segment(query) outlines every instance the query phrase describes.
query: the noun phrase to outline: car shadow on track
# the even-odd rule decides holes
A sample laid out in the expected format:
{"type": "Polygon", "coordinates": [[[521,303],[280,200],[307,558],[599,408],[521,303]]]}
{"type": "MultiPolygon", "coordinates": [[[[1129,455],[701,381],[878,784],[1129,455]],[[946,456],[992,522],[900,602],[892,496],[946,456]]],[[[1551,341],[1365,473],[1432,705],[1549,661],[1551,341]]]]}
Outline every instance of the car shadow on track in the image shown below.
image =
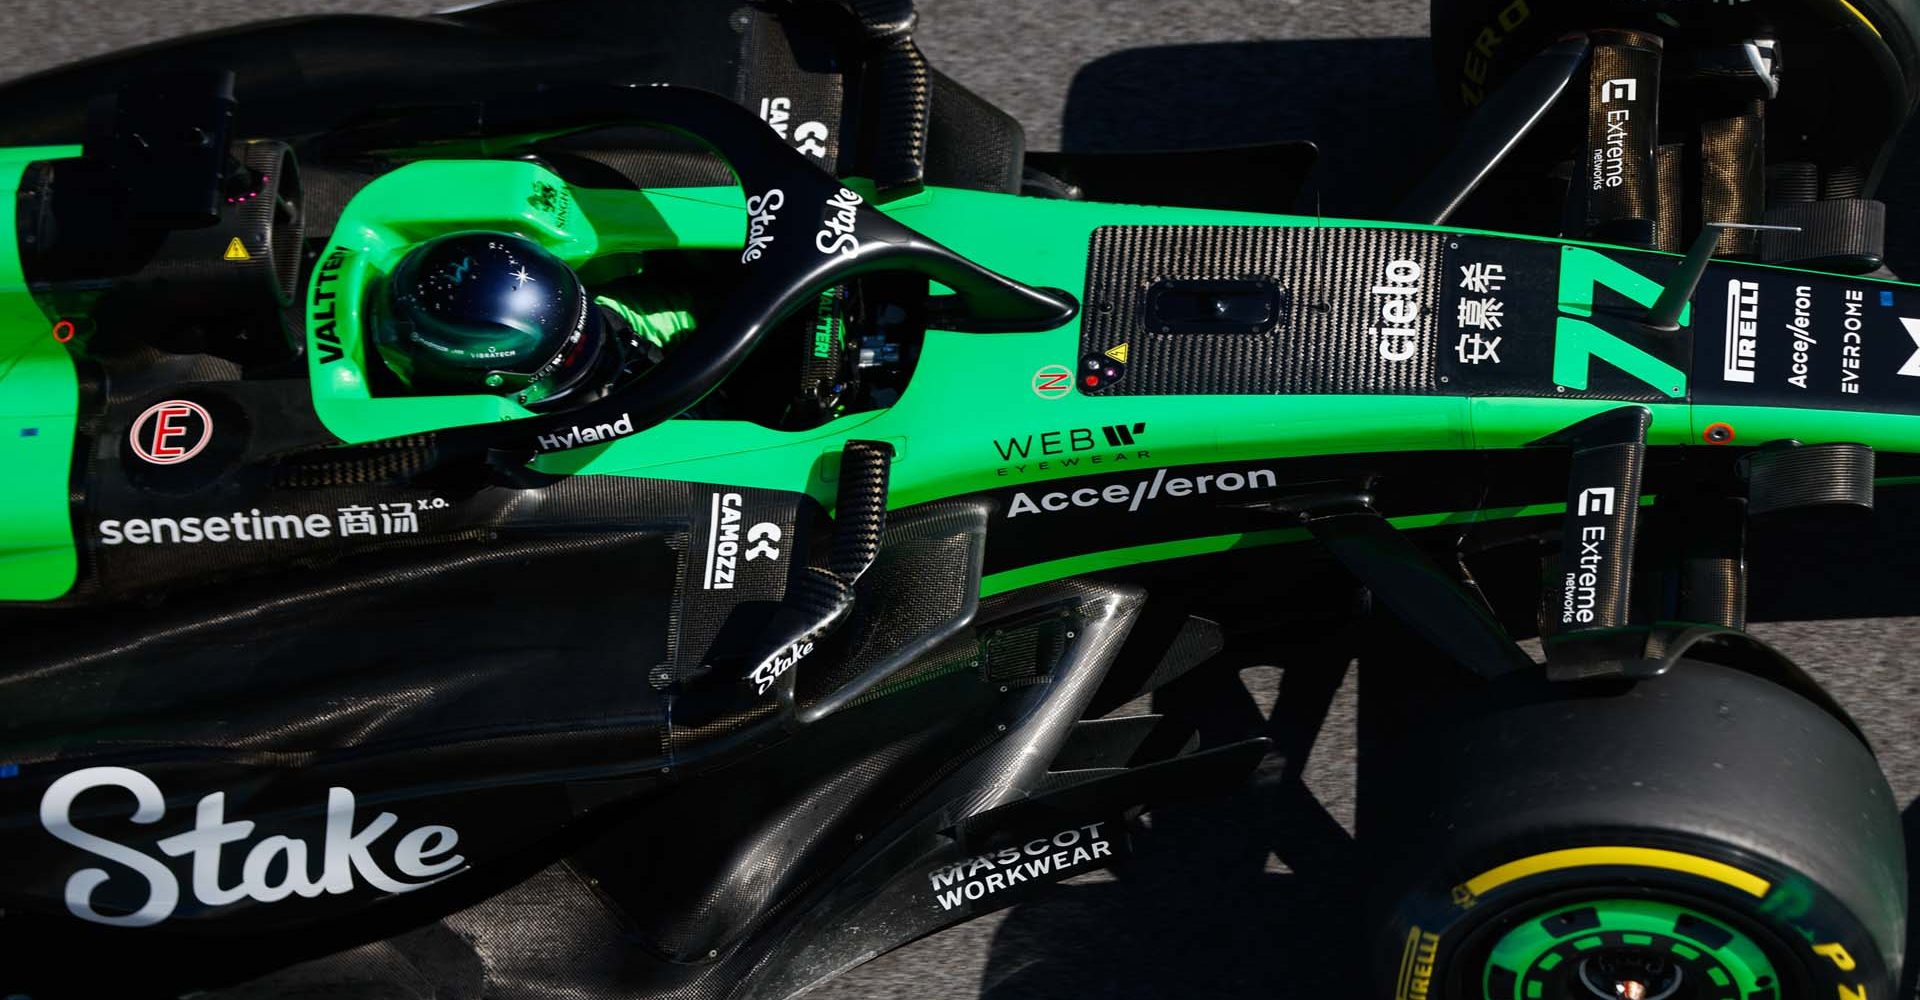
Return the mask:
{"type": "MultiPolygon", "coordinates": [[[[1017,908],[999,928],[988,955],[980,993],[991,1000],[1072,996],[1159,998],[1178,995],[1235,998],[1337,995],[1350,990],[1362,968],[1355,947],[1366,886],[1348,827],[1353,803],[1337,780],[1309,789],[1310,752],[1322,731],[1350,732],[1353,716],[1347,657],[1320,651],[1313,661],[1297,661],[1287,670],[1211,670],[1171,694],[1209,704],[1199,733],[1205,742],[1222,742],[1257,732],[1274,739],[1275,749],[1241,795],[1156,810],[1136,842],[1137,856],[1110,876],[1082,880],[1049,897],[1017,908]],[[1261,702],[1274,706],[1263,718],[1261,702]]],[[[1182,710],[1161,699],[1156,708],[1182,710]]]]}
{"type": "MultiPolygon", "coordinates": [[[[1418,170],[1436,157],[1445,119],[1430,82],[1430,41],[1424,37],[1198,44],[1123,50],[1082,66],[1071,83],[1063,116],[1062,146],[1070,152],[1095,152],[1150,149],[1195,149],[1296,139],[1310,139],[1321,147],[1318,208],[1327,215],[1381,215],[1408,189],[1418,170]]],[[[1300,210],[1311,213],[1316,205],[1310,193],[1300,210]]]]}

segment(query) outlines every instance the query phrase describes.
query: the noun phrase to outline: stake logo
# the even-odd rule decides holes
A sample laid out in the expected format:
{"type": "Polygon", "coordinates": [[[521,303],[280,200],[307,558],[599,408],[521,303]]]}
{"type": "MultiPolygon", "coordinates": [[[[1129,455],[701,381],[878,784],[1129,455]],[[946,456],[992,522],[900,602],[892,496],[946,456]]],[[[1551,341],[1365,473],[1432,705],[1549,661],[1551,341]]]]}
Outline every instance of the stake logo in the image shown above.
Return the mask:
{"type": "Polygon", "coordinates": [[[861,197],[849,189],[842,188],[825,202],[824,209],[832,213],[823,217],[822,227],[816,234],[815,244],[818,251],[826,255],[846,255],[859,250],[860,242],[855,233],[858,207],[863,203],[861,197]]]}
{"type": "Polygon", "coordinates": [[[776,651],[760,663],[746,677],[754,684],[758,695],[764,695],[778,679],[814,650],[815,642],[802,640],[795,642],[776,651]]]}
{"type": "MultiPolygon", "coordinates": [[[[382,892],[401,894],[427,887],[464,870],[465,856],[453,853],[460,835],[446,825],[417,826],[375,856],[375,846],[399,821],[393,812],[380,812],[369,822],[356,828],[356,801],[350,789],[335,786],[328,790],[324,838],[318,848],[297,837],[274,835],[261,839],[247,851],[237,884],[221,884],[223,849],[252,837],[257,823],[250,820],[230,821],[225,818],[225,792],[214,792],[199,799],[193,829],[156,842],[159,853],[172,858],[192,857],[187,889],[204,907],[226,906],[246,900],[271,904],[295,895],[308,898],[354,891],[358,881],[382,892]]],[[[65,903],[73,915],[87,921],[119,927],[147,927],[163,922],[175,913],[183,887],[173,869],[150,853],[75,827],[71,814],[75,801],[90,790],[113,788],[133,794],[132,823],[151,826],[166,817],[166,801],[155,782],[139,771],[121,767],[91,767],[65,775],[50,785],[40,801],[39,820],[54,838],[121,867],[116,871],[91,866],[71,874],[65,885],[65,903]],[[125,914],[104,913],[93,904],[100,887],[130,874],[146,881],[145,900],[125,914]]]]}
{"type": "Polygon", "coordinates": [[[778,218],[774,213],[784,205],[784,192],[776,187],[761,195],[749,197],[745,203],[749,221],[748,237],[741,258],[742,263],[749,263],[760,259],[766,247],[774,241],[774,237],[769,231],[778,218]]]}
{"type": "Polygon", "coordinates": [[[128,435],[129,444],[136,456],[148,463],[158,465],[172,465],[188,461],[200,453],[212,439],[214,424],[212,417],[204,407],[189,400],[168,400],[150,406],[133,422],[128,435]]]}

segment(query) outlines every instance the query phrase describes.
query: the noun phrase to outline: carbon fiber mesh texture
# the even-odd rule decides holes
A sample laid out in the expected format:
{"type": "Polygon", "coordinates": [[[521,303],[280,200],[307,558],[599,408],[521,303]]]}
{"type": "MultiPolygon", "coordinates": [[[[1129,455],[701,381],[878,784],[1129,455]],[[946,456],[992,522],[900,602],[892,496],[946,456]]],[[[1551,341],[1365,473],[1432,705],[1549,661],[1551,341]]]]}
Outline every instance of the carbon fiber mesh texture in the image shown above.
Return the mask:
{"type": "MultiPolygon", "coordinates": [[[[1756,114],[1705,121],[1701,126],[1701,214],[1703,222],[1759,223],[1765,199],[1765,138],[1763,118],[1756,114]]],[[[1719,256],[1750,257],[1758,248],[1759,232],[1751,230],[1722,231],[1715,253],[1719,256]]]]}
{"type": "Polygon", "coordinates": [[[310,488],[343,485],[361,485],[405,480],[425,470],[433,456],[433,435],[415,435],[381,440],[363,445],[304,452],[291,456],[274,467],[274,486],[289,488],[310,488]]]}
{"type": "MultiPolygon", "coordinates": [[[[995,742],[975,764],[979,777],[971,790],[956,801],[955,815],[975,815],[1031,794],[1092,698],[1129,633],[1146,595],[1139,591],[1104,587],[1096,588],[1068,581],[1029,589],[1007,604],[993,607],[994,612],[1018,614],[1023,607],[1067,616],[1066,644],[1044,685],[1035,688],[1037,701],[1006,740],[995,742]]],[[[1000,617],[984,606],[980,618],[990,620],[1000,617]]]]}
{"type": "MultiPolygon", "coordinates": [[[[1058,752],[1132,622],[1142,597],[1132,592],[1063,581],[988,600],[984,619],[1011,630],[1058,622],[1075,633],[1064,660],[1049,665],[1050,683],[1017,693],[1009,732],[998,735],[980,709],[995,702],[990,689],[958,679],[848,711],[846,726],[805,731],[770,761],[761,781],[684,785],[597,832],[590,847],[434,924],[298,965],[236,987],[203,994],[211,1000],[258,1000],[295,994],[400,1000],[717,1000],[749,996],[782,997],[848,964],[897,946],[940,924],[940,912],[924,908],[875,914],[858,910],[875,896],[868,887],[820,905],[831,878],[846,876],[848,859],[892,842],[880,836],[861,844],[850,832],[967,816],[1045,786],[1045,764],[1058,752]],[[659,884],[684,878],[688,904],[668,915],[659,884]],[[715,811],[728,809],[761,825],[741,831],[715,811]],[[695,863],[687,851],[705,844],[708,859],[695,863]],[[688,962],[666,960],[668,947],[687,952],[688,962]],[[961,694],[962,689],[988,692],[984,701],[961,694]],[[862,749],[844,765],[848,745],[862,749]],[[667,926],[647,926],[664,913],[667,926]]],[[[863,876],[920,878],[897,860],[863,876]]],[[[979,642],[974,633],[952,647],[979,642]]]]}
{"type": "MultiPolygon", "coordinates": [[[[806,775],[797,768],[783,768],[752,789],[734,786],[710,790],[737,801],[733,818],[710,808],[695,811],[706,819],[691,832],[700,844],[680,839],[647,866],[654,874],[637,878],[623,869],[638,859],[612,857],[605,849],[582,861],[618,894],[632,893],[629,914],[646,949],[674,961],[700,961],[736,943],[767,916],[778,901],[801,889],[822,858],[847,852],[856,846],[845,825],[855,816],[876,805],[875,792],[891,780],[897,787],[900,764],[940,741],[942,734],[929,729],[902,733],[824,773],[806,775]]],[[[816,762],[839,759],[841,755],[801,741],[785,746],[784,753],[816,762]]]]}
{"type": "Polygon", "coordinates": [[[1849,505],[1872,509],[1874,498],[1875,450],[1856,444],[1830,443],[1755,452],[1749,474],[1749,509],[1755,516],[1806,507],[1849,505]]]}
{"type": "Polygon", "coordinates": [[[1770,206],[1788,202],[1809,202],[1819,200],[1819,178],[1817,164],[1797,161],[1770,164],[1767,169],[1767,197],[1770,206]]]}
{"type": "Polygon", "coordinates": [[[8,760],[21,761],[147,746],[188,746],[293,756],[376,746],[388,742],[441,745],[555,731],[583,736],[588,729],[658,728],[656,699],[644,683],[645,672],[664,652],[665,584],[671,564],[654,532],[606,532],[583,537],[532,539],[453,552],[396,554],[308,575],[304,586],[265,599],[250,587],[154,611],[122,611],[114,636],[39,649],[24,635],[13,666],[0,679],[0,700],[23,709],[0,719],[8,760]],[[556,591],[539,600],[499,588],[508,574],[550,570],[560,561],[576,581],[606,599],[623,592],[624,605],[647,626],[597,624],[599,603],[568,601],[556,591]]]}
{"type": "Polygon", "coordinates": [[[1710,623],[1736,629],[1744,629],[1746,622],[1746,563],[1740,557],[1690,560],[1684,568],[1683,599],[1687,601],[1687,620],[1710,623]]]}
{"type": "Polygon", "coordinates": [[[1862,199],[1842,199],[1777,204],[1766,212],[1767,224],[1799,227],[1797,231],[1768,231],[1763,234],[1759,259],[1765,262],[1792,265],[1820,261],[1825,258],[1861,255],[1884,258],[1887,209],[1885,202],[1862,199]]]}
{"type": "Polygon", "coordinates": [[[330,237],[345,207],[352,197],[378,176],[382,168],[370,166],[365,170],[334,164],[302,164],[303,195],[301,208],[309,239],[322,240],[330,237]]]}
{"type": "Polygon", "coordinates": [[[926,170],[927,183],[1006,193],[1019,193],[1025,153],[1025,137],[1019,122],[934,69],[931,74],[932,88],[926,170]]]}
{"type": "Polygon", "coordinates": [[[889,444],[865,441],[848,441],[841,452],[840,480],[831,568],[835,575],[851,585],[870,567],[880,547],[882,532],[886,523],[886,497],[893,450],[889,444]]]}
{"type": "MultiPolygon", "coordinates": [[[[416,930],[291,966],[233,987],[197,994],[205,1000],[283,1000],[290,997],[335,998],[339,1000],[482,1000],[487,971],[474,944],[447,923],[434,923],[416,930]]],[[[580,918],[569,913],[564,921],[548,921],[540,926],[580,937],[580,918]]],[[[538,884],[547,874],[543,873],[529,884],[538,884]]]]}
{"type": "Polygon", "coordinates": [[[1660,145],[1656,151],[1655,167],[1658,197],[1658,208],[1655,223],[1654,249],[1670,252],[1683,252],[1681,229],[1684,219],[1682,199],[1685,158],[1685,144],[1675,143],[1660,145]]]}
{"type": "Polygon", "coordinates": [[[1440,234],[1395,229],[1221,226],[1100,227],[1092,233],[1080,354],[1090,358],[1128,344],[1126,375],[1097,390],[1100,395],[1386,393],[1436,392],[1436,326],[1443,238],[1440,234]],[[1164,333],[1150,328],[1144,309],[1145,292],[1161,279],[1232,279],[1262,276],[1274,280],[1284,293],[1277,324],[1267,333],[1164,333]],[[1383,301],[1396,296],[1373,291],[1390,285],[1388,267],[1397,262],[1412,262],[1420,271],[1411,300],[1417,305],[1416,333],[1407,345],[1381,335],[1383,301]]]}
{"type": "MultiPolygon", "coordinates": [[[[595,894],[589,882],[564,864],[555,864],[508,891],[446,918],[442,925],[467,945],[485,973],[477,995],[493,998],[520,997],[547,1000],[615,1000],[635,995],[631,983],[623,982],[621,971],[631,944],[617,917],[595,894]]],[[[447,1000],[444,994],[435,993],[432,1000],[447,1000]]]]}
{"type": "MultiPolygon", "coordinates": [[[[265,234],[274,273],[274,282],[283,305],[298,299],[297,288],[305,245],[305,218],[299,211],[292,211],[284,222],[278,218],[278,199],[284,199],[293,204],[304,204],[304,195],[296,162],[289,148],[280,142],[256,141],[242,146],[242,163],[261,177],[261,190],[274,196],[253,198],[242,204],[239,215],[246,232],[265,234]]],[[[265,263],[260,256],[248,263],[265,263]]]]}
{"type": "Polygon", "coordinates": [[[1648,246],[1654,237],[1658,195],[1656,153],[1658,138],[1658,99],[1661,87],[1662,39],[1644,32],[1607,30],[1594,33],[1589,69],[1587,171],[1584,187],[1586,236],[1648,246]]]}
{"type": "Polygon", "coordinates": [[[802,705],[809,705],[838,689],[922,637],[947,631],[962,621],[971,595],[976,593],[986,519],[977,504],[952,503],[917,508],[907,522],[890,525],[879,546],[879,557],[858,583],[853,616],[836,638],[848,652],[840,659],[805,664],[800,671],[796,696],[802,705]]]}
{"type": "Polygon", "coordinates": [[[903,33],[886,41],[883,48],[869,60],[869,70],[883,85],[865,109],[877,127],[869,132],[876,145],[871,161],[876,181],[883,190],[920,184],[924,173],[931,91],[930,69],[926,60],[909,36],[903,33]]]}
{"type": "Polygon", "coordinates": [[[284,575],[292,568],[319,568],[353,552],[381,549],[421,549],[451,542],[483,540],[507,529],[583,531],[648,524],[679,529],[695,501],[687,483],[583,475],[535,491],[492,487],[455,491],[405,486],[339,485],[255,494],[242,506],[223,506],[195,497],[139,496],[123,503],[97,500],[97,517],[157,517],[224,516],[236,510],[258,509],[267,514],[338,516],[344,508],[375,508],[392,516],[386,504],[412,505],[416,531],[348,536],[336,530],[323,545],[284,536],[248,544],[150,545],[101,545],[89,525],[80,530],[98,566],[102,592],[156,593],[173,586],[203,587],[246,576],[271,576],[276,591],[295,578],[284,575]],[[423,498],[430,508],[416,508],[423,498]]]}
{"type": "Polygon", "coordinates": [[[1041,677],[1058,656],[1067,628],[1063,622],[1049,619],[1028,628],[990,633],[984,645],[984,667],[988,680],[995,682],[1027,681],[1041,677]]]}

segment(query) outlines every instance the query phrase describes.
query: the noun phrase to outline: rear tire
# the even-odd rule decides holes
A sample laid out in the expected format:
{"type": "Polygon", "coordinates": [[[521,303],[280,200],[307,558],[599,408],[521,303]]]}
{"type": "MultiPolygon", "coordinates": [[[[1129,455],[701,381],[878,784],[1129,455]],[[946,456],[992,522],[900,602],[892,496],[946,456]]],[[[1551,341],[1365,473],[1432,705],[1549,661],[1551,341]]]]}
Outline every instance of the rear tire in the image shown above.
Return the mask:
{"type": "Polygon", "coordinates": [[[1622,983],[1638,975],[1647,996],[1714,1000],[1891,998],[1903,948],[1907,883],[1898,808],[1870,751],[1845,724],[1784,687],[1727,667],[1685,660],[1663,677],[1636,683],[1553,684],[1534,674],[1497,681],[1394,753],[1388,781],[1380,870],[1393,873],[1376,960],[1380,996],[1441,1000],[1602,998],[1593,982],[1622,983]]]}

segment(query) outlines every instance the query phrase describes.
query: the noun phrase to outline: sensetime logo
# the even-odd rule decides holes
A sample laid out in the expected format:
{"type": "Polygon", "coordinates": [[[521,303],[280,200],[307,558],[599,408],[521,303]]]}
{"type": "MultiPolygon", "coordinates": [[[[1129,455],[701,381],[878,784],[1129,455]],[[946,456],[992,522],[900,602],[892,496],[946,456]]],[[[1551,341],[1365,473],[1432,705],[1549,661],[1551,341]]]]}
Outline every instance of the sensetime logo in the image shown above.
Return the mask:
{"type": "MultiPolygon", "coordinates": [[[[362,884],[386,893],[407,893],[432,885],[464,870],[465,857],[455,852],[460,835],[448,825],[426,825],[388,839],[398,822],[396,814],[382,811],[365,824],[357,824],[355,795],[345,787],[329,788],[323,840],[318,846],[298,837],[267,835],[247,847],[238,882],[223,883],[223,854],[230,845],[236,850],[256,833],[255,821],[226,819],[225,792],[214,792],[198,800],[193,829],[157,841],[152,846],[160,856],[191,859],[185,891],[205,907],[227,906],[246,900],[269,904],[296,895],[306,898],[351,892],[362,884]]],[[[110,788],[133,795],[133,824],[159,824],[168,811],[158,784],[138,770],[112,766],[86,768],[58,778],[42,796],[38,818],[48,834],[114,866],[81,868],[67,879],[64,896],[68,910],[79,919],[112,926],[147,928],[173,916],[184,888],[174,869],[151,852],[76,827],[71,815],[74,802],[83,795],[110,788]],[[104,913],[93,904],[96,892],[111,881],[129,878],[145,881],[145,899],[125,914],[104,913]]]]}

